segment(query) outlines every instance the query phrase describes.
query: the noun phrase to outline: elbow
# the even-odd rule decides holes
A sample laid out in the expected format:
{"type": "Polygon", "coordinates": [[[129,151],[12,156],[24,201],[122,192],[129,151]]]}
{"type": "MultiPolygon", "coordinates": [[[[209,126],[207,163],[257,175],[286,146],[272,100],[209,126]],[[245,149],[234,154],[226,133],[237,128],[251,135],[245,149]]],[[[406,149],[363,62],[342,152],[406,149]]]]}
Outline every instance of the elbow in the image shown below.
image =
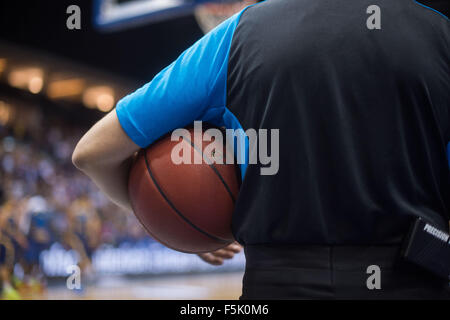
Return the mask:
{"type": "Polygon", "coordinates": [[[90,166],[91,162],[88,152],[84,151],[79,142],[78,144],[73,152],[72,157],[72,162],[75,167],[82,171],[87,171],[90,166]]]}

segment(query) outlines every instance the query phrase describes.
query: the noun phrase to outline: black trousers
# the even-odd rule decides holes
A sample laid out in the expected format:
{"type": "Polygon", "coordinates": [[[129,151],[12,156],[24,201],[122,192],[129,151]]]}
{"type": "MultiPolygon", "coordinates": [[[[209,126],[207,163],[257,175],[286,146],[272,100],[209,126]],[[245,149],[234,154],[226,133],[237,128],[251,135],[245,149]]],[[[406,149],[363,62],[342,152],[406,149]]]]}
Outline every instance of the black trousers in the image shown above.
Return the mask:
{"type": "Polygon", "coordinates": [[[242,300],[249,299],[450,299],[449,281],[436,277],[429,272],[400,258],[400,246],[333,246],[249,245],[244,248],[246,259],[246,267],[243,284],[242,300]],[[373,286],[377,284],[374,277],[379,277],[379,289],[373,286]],[[372,269],[368,266],[375,266],[379,267],[378,272],[376,267],[372,269]]]}

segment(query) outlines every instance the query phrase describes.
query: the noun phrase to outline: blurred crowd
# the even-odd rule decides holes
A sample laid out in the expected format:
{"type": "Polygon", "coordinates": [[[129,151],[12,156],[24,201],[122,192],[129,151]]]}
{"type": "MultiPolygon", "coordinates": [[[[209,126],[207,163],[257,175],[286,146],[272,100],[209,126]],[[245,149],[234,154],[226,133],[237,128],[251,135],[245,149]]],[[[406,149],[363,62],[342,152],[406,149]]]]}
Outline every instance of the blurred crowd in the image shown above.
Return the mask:
{"type": "Polygon", "coordinates": [[[44,117],[35,111],[32,117],[19,117],[6,124],[0,124],[0,297],[4,299],[16,299],[22,296],[45,290],[46,280],[40,265],[40,254],[54,243],[59,242],[64,248],[76,250],[79,257],[78,265],[85,272],[91,272],[91,257],[96,248],[103,244],[117,245],[125,241],[138,241],[146,238],[145,232],[133,216],[124,212],[105,198],[88,178],[74,168],[71,162],[71,153],[84,130],[78,127],[69,125],[62,119],[44,117]]]}

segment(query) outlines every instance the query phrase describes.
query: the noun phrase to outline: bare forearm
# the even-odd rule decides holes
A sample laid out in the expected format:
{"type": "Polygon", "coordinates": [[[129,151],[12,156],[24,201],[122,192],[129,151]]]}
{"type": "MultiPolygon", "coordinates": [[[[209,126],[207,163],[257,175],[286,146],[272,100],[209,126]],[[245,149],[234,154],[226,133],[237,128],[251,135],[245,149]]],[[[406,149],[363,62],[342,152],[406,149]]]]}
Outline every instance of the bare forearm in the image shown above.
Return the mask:
{"type": "Polygon", "coordinates": [[[131,141],[122,129],[118,120],[117,115],[113,111],[92,127],[83,137],[79,142],[73,154],[73,164],[91,178],[96,185],[115,203],[128,210],[132,210],[129,201],[127,187],[128,172],[133,154],[140,148],[131,141]]]}
{"type": "Polygon", "coordinates": [[[130,160],[123,161],[121,164],[114,166],[102,166],[101,168],[83,169],[82,170],[99,188],[103,192],[107,195],[110,200],[124,209],[132,211],[128,195],[127,185],[128,173],[131,162],[131,157],[130,160]]]}

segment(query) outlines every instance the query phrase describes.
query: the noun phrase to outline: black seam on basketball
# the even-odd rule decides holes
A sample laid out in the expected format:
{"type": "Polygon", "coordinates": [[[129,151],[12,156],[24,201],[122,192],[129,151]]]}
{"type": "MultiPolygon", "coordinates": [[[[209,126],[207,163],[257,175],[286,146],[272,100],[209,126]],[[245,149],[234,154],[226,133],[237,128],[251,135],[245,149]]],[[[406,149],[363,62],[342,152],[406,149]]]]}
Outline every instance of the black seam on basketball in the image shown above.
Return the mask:
{"type": "Polygon", "coordinates": [[[149,165],[146,152],[144,152],[144,159],[146,164],[147,170],[154,184],[161,195],[173,210],[187,223],[196,230],[214,240],[225,243],[229,243],[230,241],[214,236],[203,230],[194,224],[181,213],[170,200],[166,195],[161,188],[153,175],[149,165]]]}
{"type": "MultiPolygon", "coordinates": [[[[220,173],[214,165],[215,164],[208,164],[211,169],[213,170],[220,180],[226,189],[231,198],[233,202],[234,204],[235,202],[235,198],[226,182],[223,178],[220,173]]],[[[193,142],[183,136],[181,137],[188,142],[201,156],[202,154],[202,159],[204,159],[203,156],[203,152],[202,152],[197,148],[193,142]]]]}

